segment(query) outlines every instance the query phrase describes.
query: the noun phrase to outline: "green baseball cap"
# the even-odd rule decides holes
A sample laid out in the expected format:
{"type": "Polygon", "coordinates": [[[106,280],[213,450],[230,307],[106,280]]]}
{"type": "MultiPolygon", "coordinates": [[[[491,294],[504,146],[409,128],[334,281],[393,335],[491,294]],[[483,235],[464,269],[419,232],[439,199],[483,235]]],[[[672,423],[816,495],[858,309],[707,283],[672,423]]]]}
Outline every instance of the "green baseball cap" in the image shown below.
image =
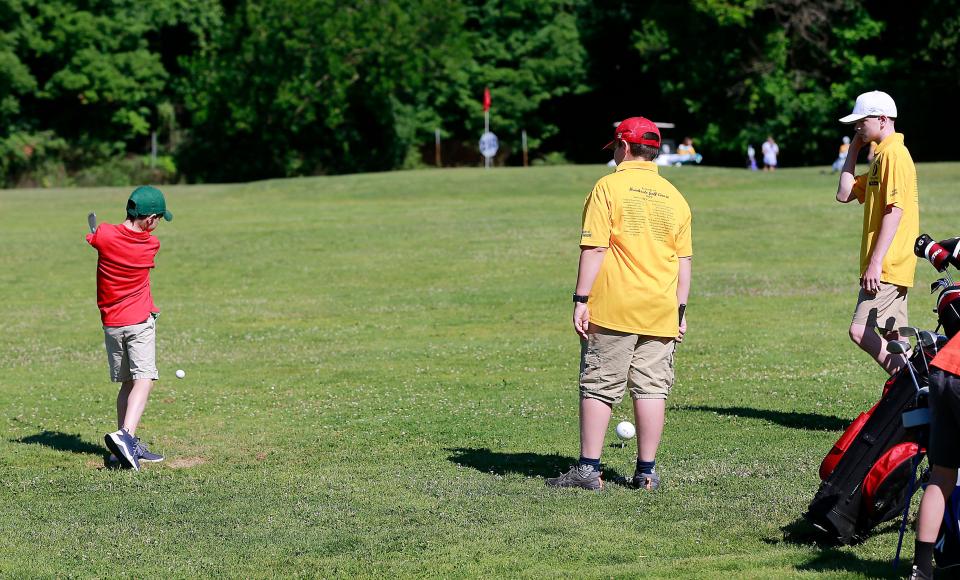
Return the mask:
{"type": "Polygon", "coordinates": [[[127,204],[127,215],[133,218],[150,215],[162,214],[166,221],[172,221],[173,217],[172,213],[166,209],[165,199],[163,193],[157,188],[150,186],[139,186],[131,194],[127,204]]]}

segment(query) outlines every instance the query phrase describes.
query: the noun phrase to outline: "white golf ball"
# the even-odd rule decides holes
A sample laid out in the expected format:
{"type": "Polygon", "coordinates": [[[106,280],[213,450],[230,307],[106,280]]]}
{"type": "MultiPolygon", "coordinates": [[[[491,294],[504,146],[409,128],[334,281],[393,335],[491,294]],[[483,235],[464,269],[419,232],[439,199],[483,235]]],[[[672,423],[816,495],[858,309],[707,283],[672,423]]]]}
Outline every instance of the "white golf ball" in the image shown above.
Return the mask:
{"type": "Polygon", "coordinates": [[[175,373],[176,377],[181,379],[185,377],[185,373],[182,369],[178,369],[175,373]]]}
{"type": "Polygon", "coordinates": [[[626,440],[633,438],[635,436],[636,432],[634,425],[628,421],[621,421],[616,427],[616,433],[619,438],[626,440]]]}

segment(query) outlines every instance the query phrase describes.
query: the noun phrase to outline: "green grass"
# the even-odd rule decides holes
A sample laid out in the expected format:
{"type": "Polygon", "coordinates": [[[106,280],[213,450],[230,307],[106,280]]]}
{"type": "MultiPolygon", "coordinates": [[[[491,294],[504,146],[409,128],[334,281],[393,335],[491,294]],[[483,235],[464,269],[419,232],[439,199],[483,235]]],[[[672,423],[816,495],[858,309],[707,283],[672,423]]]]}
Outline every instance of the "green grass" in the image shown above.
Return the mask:
{"type": "MultiPolygon", "coordinates": [[[[817,487],[817,466],[845,424],[878,397],[883,374],[845,336],[856,295],[861,209],[834,202],[835,178],[811,168],[764,173],[691,167],[663,171],[686,195],[694,213],[694,273],[687,339],[679,350],[677,377],[658,463],[665,487],[654,495],[610,485],[602,495],[548,490],[542,480],[567,467],[577,455],[577,341],[569,323],[582,200],[606,167],[583,167],[405,172],[167,189],[175,221],[160,225],[161,248],[152,286],[160,308],[158,358],[161,373],[139,433],[169,460],[137,474],[103,469],[102,435],[112,428],[116,388],[109,383],[95,298],[95,253],[83,240],[86,212],[95,209],[103,222],[120,220],[127,189],[0,191],[0,482],[0,577],[239,577],[318,576],[834,578],[898,577],[889,564],[897,541],[894,527],[857,546],[826,551],[789,535],[817,487]]],[[[937,238],[958,234],[957,164],[920,165],[922,228],[937,238]]],[[[914,324],[934,325],[925,288],[935,273],[920,263],[910,311],[914,324]]],[[[630,474],[636,450],[610,445],[603,459],[611,473],[630,474]]],[[[613,420],[630,418],[627,404],[619,406],[613,420]]]]}

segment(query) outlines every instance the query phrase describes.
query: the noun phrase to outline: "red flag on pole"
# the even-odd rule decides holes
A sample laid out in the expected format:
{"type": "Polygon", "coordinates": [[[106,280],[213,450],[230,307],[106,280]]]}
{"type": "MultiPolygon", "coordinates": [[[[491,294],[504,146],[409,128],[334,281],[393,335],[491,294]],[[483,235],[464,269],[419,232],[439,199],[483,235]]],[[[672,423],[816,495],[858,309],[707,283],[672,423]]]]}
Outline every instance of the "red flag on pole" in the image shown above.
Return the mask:
{"type": "Polygon", "coordinates": [[[484,112],[489,111],[491,104],[491,96],[489,88],[485,87],[484,91],[483,102],[483,108],[484,112]]]}

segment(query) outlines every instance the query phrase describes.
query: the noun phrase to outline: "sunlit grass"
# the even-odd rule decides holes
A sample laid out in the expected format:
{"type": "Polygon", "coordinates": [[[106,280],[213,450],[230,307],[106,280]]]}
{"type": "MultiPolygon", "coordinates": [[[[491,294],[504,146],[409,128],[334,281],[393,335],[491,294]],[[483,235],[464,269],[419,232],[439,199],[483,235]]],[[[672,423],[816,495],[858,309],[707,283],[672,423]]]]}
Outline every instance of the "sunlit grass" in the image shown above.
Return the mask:
{"type": "MultiPolygon", "coordinates": [[[[158,363],[161,373],[139,433],[169,460],[137,474],[103,469],[102,435],[112,428],[115,388],[108,380],[95,297],[95,253],[83,240],[86,212],[95,210],[103,222],[121,219],[127,190],[0,191],[0,401],[5,435],[1,440],[0,576],[169,577],[219,576],[698,577],[890,577],[896,534],[891,528],[856,547],[825,551],[786,536],[817,489],[817,466],[845,424],[878,397],[883,374],[845,337],[856,296],[860,209],[834,202],[836,177],[809,168],[766,174],[711,168],[670,168],[664,172],[686,196],[694,213],[694,278],[688,314],[690,331],[677,356],[677,380],[658,463],[663,490],[648,495],[611,484],[602,495],[547,490],[542,479],[568,467],[577,454],[576,382],[578,343],[569,325],[582,200],[606,167],[584,167],[406,172],[166,189],[176,220],[160,226],[161,249],[152,287],[160,308],[158,363]]],[[[920,165],[922,229],[939,238],[956,235],[958,164],[920,165]]],[[[926,286],[935,272],[921,263],[910,305],[914,324],[933,326],[926,286]]],[[[611,441],[603,457],[609,476],[631,473],[635,451],[611,441]]],[[[630,418],[627,405],[615,409],[614,419],[630,418]]]]}

